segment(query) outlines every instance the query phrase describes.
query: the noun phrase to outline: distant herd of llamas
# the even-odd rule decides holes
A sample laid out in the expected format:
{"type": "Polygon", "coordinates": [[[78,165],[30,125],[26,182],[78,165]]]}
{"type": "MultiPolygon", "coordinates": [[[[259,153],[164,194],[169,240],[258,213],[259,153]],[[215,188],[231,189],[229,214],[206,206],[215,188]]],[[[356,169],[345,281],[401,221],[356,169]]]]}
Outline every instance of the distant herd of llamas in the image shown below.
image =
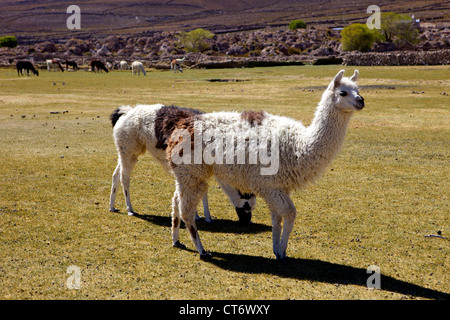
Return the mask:
{"type": "MultiPolygon", "coordinates": [[[[96,72],[104,71],[108,74],[108,69],[112,69],[114,68],[122,70],[128,70],[129,66],[127,62],[123,60],[118,63],[113,64],[109,63],[105,65],[102,61],[98,60],[92,60],[90,63],[90,67],[89,71],[96,72]]],[[[18,75],[24,75],[23,72],[24,70],[29,77],[31,71],[33,75],[39,76],[39,72],[33,65],[30,61],[17,61],[16,66],[18,75]]],[[[59,59],[48,59],[46,61],[47,71],[59,71],[64,72],[64,69],[62,65],[62,61],[59,59]]],[[[134,61],[131,65],[132,75],[140,75],[141,71],[145,77],[146,72],[142,62],[134,61]]],[[[182,70],[181,63],[187,58],[185,57],[181,59],[173,59],[170,64],[170,69],[176,73],[179,72],[183,73],[183,68],[182,70]]],[[[65,60],[66,70],[69,70],[69,67],[72,67],[74,71],[79,69],[77,63],[74,61],[69,60],[65,60]]]]}

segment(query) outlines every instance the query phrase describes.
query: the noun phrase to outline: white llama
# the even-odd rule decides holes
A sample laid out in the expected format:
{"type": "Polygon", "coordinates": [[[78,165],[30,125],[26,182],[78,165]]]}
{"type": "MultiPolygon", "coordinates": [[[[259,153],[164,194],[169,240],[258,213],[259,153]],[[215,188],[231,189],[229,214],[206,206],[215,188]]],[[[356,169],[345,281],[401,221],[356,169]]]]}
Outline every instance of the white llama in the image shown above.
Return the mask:
{"type": "Polygon", "coordinates": [[[134,61],[132,64],[132,74],[134,75],[138,74],[140,76],[141,71],[143,72],[144,76],[146,76],[146,72],[142,63],[138,61],[134,61]]]}
{"type": "Polygon", "coordinates": [[[128,68],[128,63],[124,60],[123,60],[119,62],[119,69],[122,70],[127,70],[128,68]]]}
{"type": "MultiPolygon", "coordinates": [[[[121,180],[126,201],[127,209],[129,215],[135,215],[131,204],[129,188],[130,182],[130,176],[133,168],[137,161],[139,156],[148,150],[161,164],[167,171],[171,170],[166,158],[167,141],[178,123],[191,116],[202,114],[197,110],[172,106],[165,106],[161,104],[155,105],[138,105],[134,108],[127,106],[123,106],[115,110],[110,117],[113,128],[113,135],[118,152],[118,164],[114,172],[113,176],[110,200],[110,211],[114,212],[119,211],[114,207],[119,180],[121,180]]],[[[256,205],[256,199],[255,195],[241,192],[220,181],[218,181],[224,191],[229,197],[234,206],[239,218],[239,222],[243,225],[248,225],[251,221],[251,214],[256,205]]],[[[205,219],[208,222],[212,221],[209,210],[208,204],[207,193],[205,192],[203,200],[205,219]]]]}
{"type": "MultiPolygon", "coordinates": [[[[294,190],[304,188],[319,177],[337,154],[343,143],[349,119],[355,110],[361,110],[364,106],[364,100],[360,95],[356,82],[359,74],[356,70],[351,78],[343,78],[344,70],[340,70],[323,94],[312,122],[308,127],[295,120],[262,112],[223,112],[198,115],[181,125],[170,137],[166,153],[176,179],[176,189],[173,199],[173,215],[172,238],[174,246],[184,248],[179,239],[180,216],[184,222],[196,249],[202,257],[210,257],[209,253],[204,250],[197,231],[194,217],[196,205],[207,188],[207,179],[213,174],[222,181],[242,191],[255,194],[264,198],[271,213],[273,229],[272,233],[273,243],[273,251],[277,259],[285,259],[289,236],[293,228],[296,215],[296,209],[289,195],[294,190]],[[243,164],[219,164],[226,162],[219,158],[207,162],[205,156],[201,162],[187,163],[178,160],[180,152],[186,153],[184,140],[196,143],[194,138],[212,132],[229,140],[236,150],[241,150],[248,160],[243,164]],[[267,153],[267,146],[276,146],[270,153],[279,153],[278,162],[275,172],[267,173],[262,155],[267,153]],[[260,154],[260,160],[251,162],[250,158],[260,154]],[[281,223],[284,218],[283,231],[281,236],[281,223]],[[257,136],[257,143],[253,143],[257,136]]],[[[203,141],[201,145],[203,151],[212,147],[203,141]]],[[[227,158],[227,153],[223,151],[223,158],[227,158]]]]}
{"type": "Polygon", "coordinates": [[[172,60],[170,66],[171,70],[173,70],[176,74],[179,70],[182,74],[183,73],[183,69],[181,67],[181,63],[187,58],[185,57],[181,58],[183,59],[176,59],[172,60]]]}

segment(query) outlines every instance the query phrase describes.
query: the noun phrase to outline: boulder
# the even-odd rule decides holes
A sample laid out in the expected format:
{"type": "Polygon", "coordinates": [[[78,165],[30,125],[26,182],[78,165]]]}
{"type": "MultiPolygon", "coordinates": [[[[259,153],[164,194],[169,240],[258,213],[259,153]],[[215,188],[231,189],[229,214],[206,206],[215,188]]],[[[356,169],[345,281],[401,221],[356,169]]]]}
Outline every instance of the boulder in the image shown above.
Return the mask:
{"type": "Polygon", "coordinates": [[[111,55],[111,51],[108,49],[106,44],[104,44],[98,51],[97,49],[96,55],[99,56],[106,56],[111,55]]]}
{"type": "Polygon", "coordinates": [[[246,48],[237,44],[233,44],[226,53],[228,55],[236,55],[234,56],[243,55],[245,54],[249,51],[246,48]]]}
{"type": "Polygon", "coordinates": [[[56,45],[52,42],[51,42],[48,41],[43,44],[43,47],[41,51],[43,53],[47,52],[48,53],[52,53],[57,52],[57,50],[56,45]]]}

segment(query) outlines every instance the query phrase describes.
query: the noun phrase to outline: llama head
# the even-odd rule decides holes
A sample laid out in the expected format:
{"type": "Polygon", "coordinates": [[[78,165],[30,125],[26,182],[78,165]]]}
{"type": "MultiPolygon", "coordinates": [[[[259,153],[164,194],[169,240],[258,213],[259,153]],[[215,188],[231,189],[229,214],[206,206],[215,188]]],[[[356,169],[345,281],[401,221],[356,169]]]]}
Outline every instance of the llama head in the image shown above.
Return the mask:
{"type": "Polygon", "coordinates": [[[344,73],[344,69],[338,72],[338,73],[328,86],[327,90],[331,92],[333,97],[334,105],[339,109],[345,112],[359,110],[363,109],[365,105],[363,97],[359,93],[359,89],[356,83],[359,76],[358,70],[355,70],[351,78],[343,77],[344,73]]]}
{"type": "Polygon", "coordinates": [[[241,193],[238,189],[239,196],[240,197],[232,201],[234,202],[236,212],[239,218],[239,223],[244,226],[248,226],[251,222],[252,212],[255,209],[256,205],[256,197],[254,194],[248,193],[241,193]]]}

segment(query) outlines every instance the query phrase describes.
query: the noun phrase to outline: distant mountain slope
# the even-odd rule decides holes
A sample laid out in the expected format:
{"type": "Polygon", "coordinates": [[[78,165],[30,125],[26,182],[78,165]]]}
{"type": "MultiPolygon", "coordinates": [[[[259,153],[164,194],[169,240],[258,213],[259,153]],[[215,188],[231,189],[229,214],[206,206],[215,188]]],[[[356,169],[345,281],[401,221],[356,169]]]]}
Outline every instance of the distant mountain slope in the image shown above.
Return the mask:
{"type": "MultiPolygon", "coordinates": [[[[0,0],[0,35],[9,34],[24,36],[37,36],[42,35],[67,37],[71,35],[92,34],[135,34],[147,31],[177,30],[188,30],[199,27],[204,27],[216,32],[270,26],[285,25],[291,20],[300,18],[312,23],[332,25],[344,25],[357,21],[364,22],[370,14],[366,13],[367,6],[374,4],[373,0],[352,1],[348,0],[335,1],[321,0],[219,0],[163,0],[141,1],[125,0],[121,1],[103,0],[94,1],[90,0],[48,0],[26,0],[20,1],[0,0]],[[81,30],[67,30],[66,21],[70,14],[66,14],[67,7],[75,3],[81,8],[81,30]]],[[[450,1],[425,0],[421,1],[399,1],[377,0],[382,11],[394,11],[400,13],[414,14],[416,18],[431,21],[450,21],[450,1]]]]}

